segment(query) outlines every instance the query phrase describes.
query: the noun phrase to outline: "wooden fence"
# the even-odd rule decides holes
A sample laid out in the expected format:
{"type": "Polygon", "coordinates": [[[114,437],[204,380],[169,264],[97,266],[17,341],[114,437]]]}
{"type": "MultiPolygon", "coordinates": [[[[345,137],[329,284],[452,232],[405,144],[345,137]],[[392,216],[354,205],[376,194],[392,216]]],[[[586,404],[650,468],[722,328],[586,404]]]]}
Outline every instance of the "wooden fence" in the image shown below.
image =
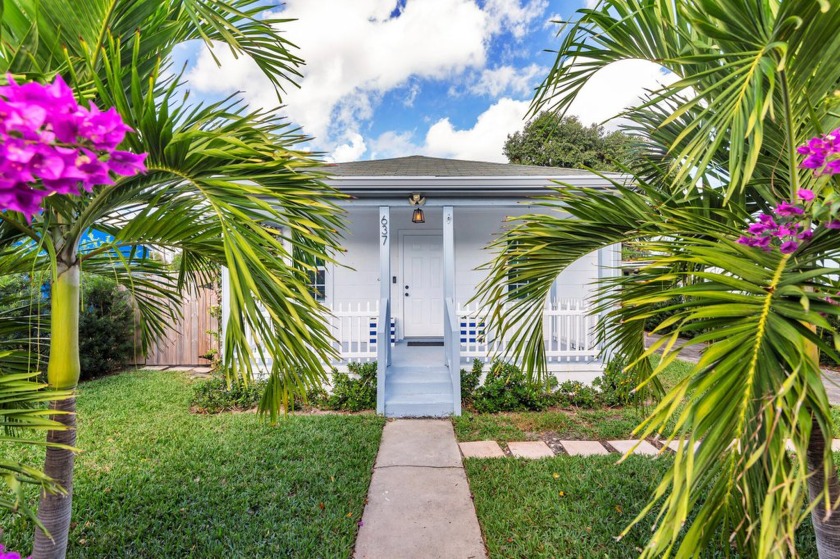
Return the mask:
{"type": "Polygon", "coordinates": [[[213,289],[201,287],[194,293],[186,294],[181,305],[181,320],[167,329],[166,333],[151,347],[145,360],[146,365],[190,366],[209,365],[210,361],[201,357],[213,349],[218,350],[218,342],[208,331],[219,331],[219,319],[211,316],[211,308],[219,304],[217,292],[213,289]]]}

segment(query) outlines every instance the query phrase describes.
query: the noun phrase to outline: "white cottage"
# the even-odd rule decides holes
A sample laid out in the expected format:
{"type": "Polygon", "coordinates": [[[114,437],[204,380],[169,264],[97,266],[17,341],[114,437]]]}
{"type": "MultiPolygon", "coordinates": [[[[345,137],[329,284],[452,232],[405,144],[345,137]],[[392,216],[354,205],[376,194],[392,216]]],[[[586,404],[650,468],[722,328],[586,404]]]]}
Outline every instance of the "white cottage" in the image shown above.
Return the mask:
{"type": "MultiPolygon", "coordinates": [[[[596,188],[610,186],[603,178],[582,170],[467,161],[414,156],[398,158],[335,164],[326,169],[332,176],[328,183],[351,197],[342,203],[347,212],[341,266],[327,266],[313,277],[313,288],[332,313],[330,319],[343,363],[356,360],[377,360],[379,372],[377,412],[389,416],[435,416],[460,414],[460,367],[476,358],[489,361],[506,344],[485,328],[485,310],[470,302],[484,273],[477,268],[492,257],[485,247],[504,229],[506,218],[546,210],[528,203],[529,198],[544,194],[554,181],[596,188]]],[[[564,379],[592,380],[602,370],[592,333],[595,317],[587,315],[587,302],[597,278],[617,271],[619,252],[613,247],[582,259],[558,277],[544,315],[547,355],[553,372],[564,379]]]]}

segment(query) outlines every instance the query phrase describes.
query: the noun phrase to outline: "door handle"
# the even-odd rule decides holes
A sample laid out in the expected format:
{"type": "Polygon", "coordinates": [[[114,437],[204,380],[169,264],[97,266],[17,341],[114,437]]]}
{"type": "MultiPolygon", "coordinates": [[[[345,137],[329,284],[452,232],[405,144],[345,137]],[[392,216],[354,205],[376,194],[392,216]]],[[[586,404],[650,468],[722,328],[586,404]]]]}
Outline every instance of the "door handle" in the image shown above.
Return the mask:
{"type": "Polygon", "coordinates": [[[406,290],[410,288],[409,287],[408,285],[405,285],[405,288],[406,290]]]}
{"type": "Polygon", "coordinates": [[[405,297],[409,297],[409,293],[407,291],[404,295],[405,297]]]}

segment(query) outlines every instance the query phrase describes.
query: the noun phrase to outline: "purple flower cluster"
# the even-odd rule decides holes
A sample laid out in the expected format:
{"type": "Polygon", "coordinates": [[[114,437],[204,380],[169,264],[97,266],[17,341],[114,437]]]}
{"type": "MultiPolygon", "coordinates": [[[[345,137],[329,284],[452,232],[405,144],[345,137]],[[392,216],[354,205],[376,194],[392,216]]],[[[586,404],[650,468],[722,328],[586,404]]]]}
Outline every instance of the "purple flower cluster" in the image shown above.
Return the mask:
{"type": "Polygon", "coordinates": [[[91,191],[94,186],[114,184],[111,174],[131,176],[145,171],[144,161],[147,154],[136,154],[116,149],[131,128],[125,125],[114,107],[102,113],[93,103],[88,110],[78,105],[71,90],[59,75],[52,84],[27,83],[19,85],[8,75],[9,86],[0,86],[0,209],[19,211],[30,217],[39,211],[42,199],[52,194],[79,194],[81,190],[91,191]]]}
{"type": "Polygon", "coordinates": [[[17,552],[5,551],[5,547],[0,543],[0,559],[21,559],[21,555],[17,552]]]}
{"type": "Polygon", "coordinates": [[[813,169],[815,174],[820,175],[831,175],[840,174],[840,127],[829,134],[813,138],[806,144],[797,148],[798,153],[807,156],[801,164],[803,168],[813,169]]]}
{"type": "MultiPolygon", "coordinates": [[[[813,232],[807,222],[806,208],[798,202],[781,201],[774,209],[772,215],[761,213],[758,221],[749,225],[746,234],[741,236],[736,242],[769,251],[776,245],[783,254],[790,254],[797,250],[802,243],[808,240],[813,236],[813,232]]],[[[798,200],[807,204],[814,200],[815,196],[812,190],[800,189],[797,194],[798,200]]]]}

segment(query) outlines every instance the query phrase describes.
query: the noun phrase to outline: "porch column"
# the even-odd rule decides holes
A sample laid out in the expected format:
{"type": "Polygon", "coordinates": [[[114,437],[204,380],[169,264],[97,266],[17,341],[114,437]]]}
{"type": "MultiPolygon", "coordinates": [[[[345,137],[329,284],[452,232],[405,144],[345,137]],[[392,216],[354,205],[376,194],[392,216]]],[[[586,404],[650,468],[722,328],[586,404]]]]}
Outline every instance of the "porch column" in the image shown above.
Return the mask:
{"type": "MultiPolygon", "coordinates": [[[[619,268],[621,251],[621,244],[615,244],[599,249],[597,253],[598,261],[598,277],[599,283],[604,279],[618,276],[622,273],[619,268]]],[[[599,344],[599,352],[601,356],[602,362],[607,363],[612,357],[612,345],[608,342],[599,344]]],[[[598,315],[599,322],[605,318],[606,310],[598,315]]]]}
{"type": "Polygon", "coordinates": [[[380,242],[379,261],[380,259],[380,272],[379,276],[380,284],[380,300],[385,299],[390,300],[391,287],[390,286],[390,220],[390,208],[386,206],[381,206],[379,210],[380,242]]]}
{"type": "Polygon", "coordinates": [[[444,299],[452,299],[454,302],[455,294],[455,264],[454,241],[454,218],[452,206],[443,206],[443,267],[444,271],[443,278],[443,283],[444,299]]]}
{"type": "Polygon", "coordinates": [[[386,206],[380,206],[379,213],[380,269],[379,278],[380,285],[379,314],[377,325],[377,414],[385,414],[385,387],[387,367],[390,363],[390,296],[391,292],[390,249],[390,208],[386,206]]]}
{"type": "Polygon", "coordinates": [[[461,416],[460,369],[460,327],[455,300],[455,250],[454,227],[454,214],[452,206],[443,206],[443,266],[444,324],[446,328],[444,333],[445,347],[452,385],[453,397],[453,415],[461,416]]]}

